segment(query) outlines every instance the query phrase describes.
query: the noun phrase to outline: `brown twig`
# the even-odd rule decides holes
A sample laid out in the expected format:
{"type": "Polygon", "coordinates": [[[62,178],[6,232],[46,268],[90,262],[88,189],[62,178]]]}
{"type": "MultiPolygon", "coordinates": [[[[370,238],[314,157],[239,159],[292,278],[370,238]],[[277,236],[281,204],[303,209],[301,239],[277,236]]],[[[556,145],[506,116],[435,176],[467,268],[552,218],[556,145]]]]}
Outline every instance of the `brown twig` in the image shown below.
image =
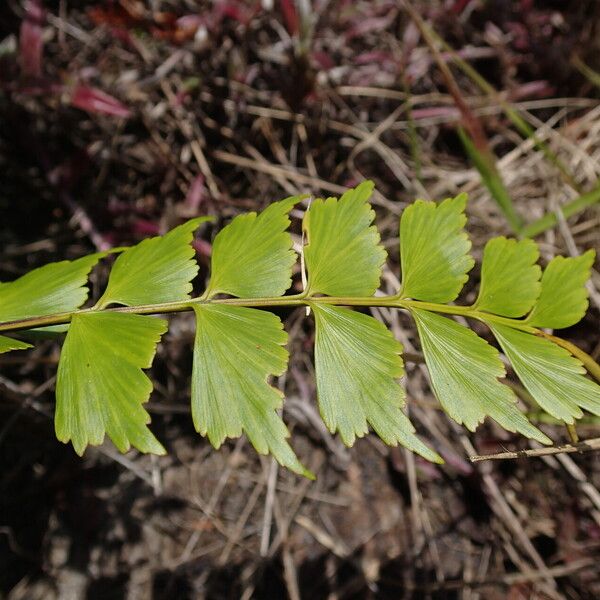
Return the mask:
{"type": "Polygon", "coordinates": [[[574,444],[568,444],[544,448],[540,448],[510,452],[506,452],[483,455],[473,455],[469,457],[471,462],[478,462],[488,460],[499,460],[538,457],[568,453],[583,453],[592,452],[600,450],[600,438],[593,438],[574,444]]]}

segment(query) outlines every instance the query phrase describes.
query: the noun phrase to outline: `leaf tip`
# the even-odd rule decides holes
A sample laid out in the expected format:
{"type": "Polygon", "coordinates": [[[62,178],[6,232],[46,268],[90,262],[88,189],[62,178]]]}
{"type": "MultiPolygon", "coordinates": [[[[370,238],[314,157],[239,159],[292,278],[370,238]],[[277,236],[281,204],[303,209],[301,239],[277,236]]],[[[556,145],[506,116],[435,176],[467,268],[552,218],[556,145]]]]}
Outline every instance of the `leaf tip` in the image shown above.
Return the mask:
{"type": "Polygon", "coordinates": [[[446,464],[445,461],[438,453],[434,451],[430,451],[427,455],[421,454],[422,457],[436,464],[442,465],[446,464]]]}
{"type": "Polygon", "coordinates": [[[158,456],[164,456],[168,454],[164,446],[152,435],[152,439],[150,440],[150,444],[144,448],[140,448],[141,452],[148,453],[158,456]]]}
{"type": "Polygon", "coordinates": [[[591,269],[592,266],[596,258],[597,253],[595,249],[589,249],[580,256],[585,260],[581,261],[586,265],[587,268],[591,269]]]}
{"type": "Polygon", "coordinates": [[[462,192],[453,198],[447,199],[450,200],[459,207],[461,212],[465,210],[468,202],[468,195],[466,192],[462,192]]]}
{"type": "Polygon", "coordinates": [[[375,188],[375,184],[373,180],[366,179],[356,186],[355,189],[358,192],[362,192],[364,191],[368,193],[367,199],[371,195],[375,188]]]}
{"type": "Polygon", "coordinates": [[[306,478],[314,482],[317,478],[315,474],[311,471],[308,469],[303,467],[302,471],[300,474],[306,478]]]}

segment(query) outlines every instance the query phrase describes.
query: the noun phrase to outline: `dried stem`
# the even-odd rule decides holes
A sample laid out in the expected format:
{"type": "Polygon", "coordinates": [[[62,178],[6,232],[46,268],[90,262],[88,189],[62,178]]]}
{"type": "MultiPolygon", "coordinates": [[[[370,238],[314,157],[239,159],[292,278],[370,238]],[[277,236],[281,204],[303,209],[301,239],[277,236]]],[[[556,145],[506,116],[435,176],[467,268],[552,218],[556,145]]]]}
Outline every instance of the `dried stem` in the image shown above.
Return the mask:
{"type": "Polygon", "coordinates": [[[593,438],[574,444],[567,444],[560,446],[549,447],[524,450],[483,455],[473,455],[469,457],[471,462],[479,462],[489,460],[502,460],[524,458],[539,457],[559,454],[572,453],[583,453],[592,452],[600,450],[600,438],[593,438]]]}

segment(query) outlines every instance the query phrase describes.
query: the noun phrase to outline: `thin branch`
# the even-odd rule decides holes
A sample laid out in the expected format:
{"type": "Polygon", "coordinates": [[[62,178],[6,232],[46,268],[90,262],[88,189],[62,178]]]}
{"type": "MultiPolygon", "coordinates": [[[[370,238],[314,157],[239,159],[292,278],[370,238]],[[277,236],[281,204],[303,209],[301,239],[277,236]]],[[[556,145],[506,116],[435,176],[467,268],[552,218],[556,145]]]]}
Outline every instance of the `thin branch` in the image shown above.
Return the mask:
{"type": "Polygon", "coordinates": [[[600,438],[587,439],[576,444],[567,444],[559,446],[532,449],[513,452],[506,452],[483,455],[473,455],[469,457],[471,462],[479,462],[489,460],[502,460],[523,458],[538,457],[560,454],[571,453],[583,453],[592,452],[600,450],[600,438]]]}

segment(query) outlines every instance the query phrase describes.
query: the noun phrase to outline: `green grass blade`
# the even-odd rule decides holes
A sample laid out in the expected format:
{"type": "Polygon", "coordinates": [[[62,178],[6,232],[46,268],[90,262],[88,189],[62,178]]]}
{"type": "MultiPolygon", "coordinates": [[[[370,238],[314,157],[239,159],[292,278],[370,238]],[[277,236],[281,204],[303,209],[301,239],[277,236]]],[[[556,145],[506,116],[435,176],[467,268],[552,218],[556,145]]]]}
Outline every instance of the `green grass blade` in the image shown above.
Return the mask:
{"type": "MultiPolygon", "coordinates": [[[[565,218],[569,218],[600,202],[600,184],[599,186],[560,207],[560,209],[565,218]]],[[[532,223],[525,225],[520,232],[521,237],[535,237],[554,227],[558,224],[558,216],[553,212],[545,215],[532,223]]]]}
{"type": "Polygon", "coordinates": [[[509,193],[496,167],[494,157],[486,154],[478,150],[468,134],[462,127],[458,127],[457,131],[467,154],[479,172],[484,184],[488,189],[491,195],[503,213],[511,228],[516,233],[520,233],[523,226],[523,220],[516,211],[509,193]]]}
{"type": "Polygon", "coordinates": [[[499,104],[506,116],[513,124],[523,137],[532,141],[537,149],[542,152],[547,159],[556,166],[566,183],[578,191],[578,186],[572,174],[566,166],[544,141],[537,137],[533,128],[495,88],[475,69],[454,50],[443,38],[430,28],[431,34],[451,57],[453,61],[481,90],[499,104]]]}
{"type": "Polygon", "coordinates": [[[572,65],[594,85],[600,89],[600,73],[590,67],[581,60],[578,56],[574,56],[571,61],[572,65]]]}

